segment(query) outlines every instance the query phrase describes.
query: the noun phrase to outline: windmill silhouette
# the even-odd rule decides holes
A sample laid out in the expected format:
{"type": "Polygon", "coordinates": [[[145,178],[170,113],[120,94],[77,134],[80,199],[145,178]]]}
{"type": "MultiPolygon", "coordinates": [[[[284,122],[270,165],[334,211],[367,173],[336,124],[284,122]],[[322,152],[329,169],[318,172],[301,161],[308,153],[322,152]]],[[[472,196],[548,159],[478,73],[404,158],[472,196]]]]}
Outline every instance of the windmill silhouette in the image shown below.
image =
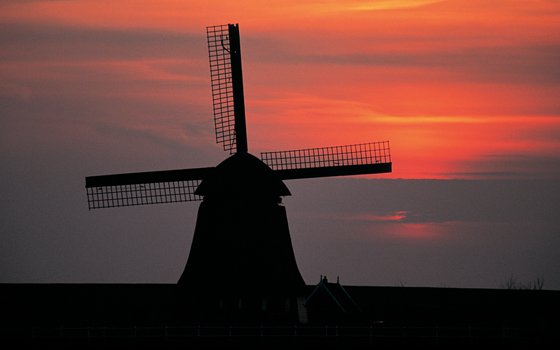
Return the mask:
{"type": "Polygon", "coordinates": [[[215,167],[198,168],[85,177],[89,209],[201,200],[192,244],[185,269],[178,283],[193,293],[219,295],[221,308],[228,298],[241,309],[241,297],[250,300],[264,296],[297,297],[305,285],[297,266],[290,238],[285,208],[281,204],[281,197],[291,195],[282,180],[391,172],[392,166],[388,141],[340,146],[268,152],[263,152],[260,159],[248,153],[239,32],[237,23],[207,27],[207,32],[216,140],[231,156],[215,167]]]}

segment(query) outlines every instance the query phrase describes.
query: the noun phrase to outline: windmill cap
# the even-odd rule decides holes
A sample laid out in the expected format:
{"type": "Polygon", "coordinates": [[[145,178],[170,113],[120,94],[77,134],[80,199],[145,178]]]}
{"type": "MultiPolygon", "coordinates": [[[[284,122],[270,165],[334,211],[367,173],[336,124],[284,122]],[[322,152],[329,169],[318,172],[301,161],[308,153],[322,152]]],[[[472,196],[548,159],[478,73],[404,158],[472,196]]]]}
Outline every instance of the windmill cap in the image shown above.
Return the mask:
{"type": "Polygon", "coordinates": [[[233,155],[225,160],[216,167],[212,174],[202,181],[195,192],[198,195],[203,196],[268,197],[272,197],[287,196],[291,195],[290,191],[274,171],[258,158],[248,153],[242,152],[233,155]]]}

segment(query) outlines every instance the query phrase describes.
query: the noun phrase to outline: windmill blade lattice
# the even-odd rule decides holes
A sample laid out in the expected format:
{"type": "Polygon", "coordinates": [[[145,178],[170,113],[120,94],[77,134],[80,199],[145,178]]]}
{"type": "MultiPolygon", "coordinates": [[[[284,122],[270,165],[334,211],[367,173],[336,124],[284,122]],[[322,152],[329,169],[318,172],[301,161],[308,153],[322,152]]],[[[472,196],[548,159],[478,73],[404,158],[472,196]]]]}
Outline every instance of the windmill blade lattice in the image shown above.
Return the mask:
{"type": "Polygon", "coordinates": [[[369,174],[391,172],[392,168],[390,149],[388,141],[338,146],[268,152],[262,152],[261,157],[262,161],[275,171],[282,179],[292,179],[318,177],[369,174]]]}
{"type": "Polygon", "coordinates": [[[86,177],[86,189],[89,209],[94,209],[153,204],[196,201],[202,200],[202,197],[195,194],[196,189],[200,183],[214,168],[201,168],[147,172],[94,176],[86,177]]]}
{"type": "Polygon", "coordinates": [[[216,142],[222,145],[224,150],[234,154],[236,150],[235,118],[234,103],[234,96],[232,80],[232,70],[230,52],[229,25],[220,25],[216,26],[207,27],[207,36],[211,78],[213,108],[216,137],[216,142]]]}

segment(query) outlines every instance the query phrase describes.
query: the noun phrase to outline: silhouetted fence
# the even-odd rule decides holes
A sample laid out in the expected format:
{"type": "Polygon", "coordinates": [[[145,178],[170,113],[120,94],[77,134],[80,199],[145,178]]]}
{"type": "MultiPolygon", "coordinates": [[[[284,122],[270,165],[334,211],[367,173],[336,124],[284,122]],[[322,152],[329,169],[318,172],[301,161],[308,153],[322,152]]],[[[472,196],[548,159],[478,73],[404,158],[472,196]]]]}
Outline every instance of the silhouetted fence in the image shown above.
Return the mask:
{"type": "Polygon", "coordinates": [[[560,328],[499,327],[436,327],[383,326],[378,325],[364,326],[295,326],[187,326],[131,327],[42,327],[20,328],[2,328],[0,335],[3,339],[123,339],[148,338],[162,339],[243,338],[247,339],[256,338],[275,338],[282,339],[295,338],[299,339],[346,340],[376,341],[391,340],[428,341],[432,343],[453,343],[465,341],[475,344],[492,342],[503,343],[518,343],[533,344],[557,342],[560,337],[560,328]]]}

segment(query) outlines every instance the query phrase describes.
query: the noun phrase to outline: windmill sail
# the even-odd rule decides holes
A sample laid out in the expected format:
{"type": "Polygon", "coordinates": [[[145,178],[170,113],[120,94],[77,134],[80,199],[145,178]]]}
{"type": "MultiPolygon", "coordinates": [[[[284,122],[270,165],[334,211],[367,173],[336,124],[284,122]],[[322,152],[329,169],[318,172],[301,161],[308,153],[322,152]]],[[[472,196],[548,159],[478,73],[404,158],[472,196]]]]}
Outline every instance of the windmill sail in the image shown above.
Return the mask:
{"type": "Polygon", "coordinates": [[[166,203],[196,201],[203,199],[194,193],[196,189],[202,180],[212,172],[214,168],[209,168],[200,168],[119,174],[86,177],[86,189],[89,209],[107,208],[116,207],[166,203]]]}
{"type": "Polygon", "coordinates": [[[334,176],[354,175],[384,173],[391,172],[392,167],[389,143],[387,140],[382,142],[378,142],[338,146],[268,152],[262,152],[261,157],[262,161],[275,171],[281,179],[295,179],[334,176]]]}
{"type": "MultiPolygon", "coordinates": [[[[207,27],[207,34],[216,140],[229,153],[248,154],[241,59],[239,29],[237,23],[207,27]]],[[[159,171],[86,177],[88,205],[90,209],[163,203],[197,201],[203,198],[195,193],[200,183],[215,171],[215,167],[194,169],[159,171]]],[[[392,171],[391,155],[388,141],[340,146],[269,152],[261,153],[261,160],[273,170],[280,179],[294,179],[333,176],[386,173],[392,171]]]]}
{"type": "Polygon", "coordinates": [[[245,115],[241,61],[239,30],[238,25],[229,24],[207,27],[207,36],[211,78],[213,107],[216,137],[216,142],[222,145],[224,150],[232,154],[236,152],[247,152],[247,141],[245,121],[245,115]]]}

